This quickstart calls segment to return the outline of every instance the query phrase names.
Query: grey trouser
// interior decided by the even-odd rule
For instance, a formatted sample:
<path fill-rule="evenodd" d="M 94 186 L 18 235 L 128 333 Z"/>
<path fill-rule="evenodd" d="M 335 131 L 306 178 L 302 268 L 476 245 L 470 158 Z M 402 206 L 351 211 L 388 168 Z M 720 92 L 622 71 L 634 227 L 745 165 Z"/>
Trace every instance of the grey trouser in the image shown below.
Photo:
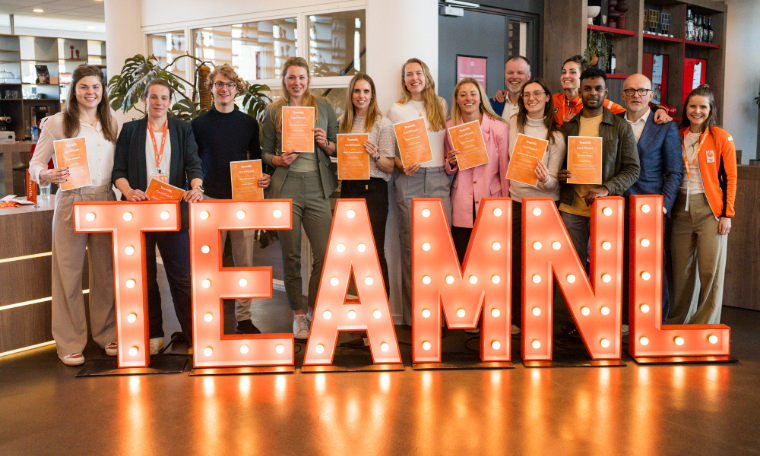
<path fill-rule="evenodd" d="M 590 236 L 590 217 L 581 216 L 564 212 L 560 212 L 563 222 L 582 265 L 587 275 L 589 274 Z"/>
<path fill-rule="evenodd" d="M 398 219 L 398 228 L 401 248 L 400 252 L 402 271 L 402 296 L 403 324 L 412 325 L 412 270 L 411 257 L 412 235 L 412 198 L 441 198 L 449 225 L 452 219 L 452 210 L 450 196 L 450 180 L 442 166 L 434 168 L 421 168 L 412 176 L 407 176 L 403 173 L 399 173 L 394 182 L 394 186 Z"/>
<path fill-rule="evenodd" d="M 97 187 L 88 187 L 67 191 L 59 190 L 56 194 L 56 205 L 52 230 L 52 333 L 57 345 L 57 352 L 60 357 L 82 352 L 87 344 L 87 326 L 86 313 L 82 288 L 82 278 L 85 254 L 89 257 L 89 311 L 92 336 L 95 342 L 102 347 L 116 340 L 112 233 L 74 233 L 73 203 L 80 201 L 115 201 L 115 196 L 110 184 Z"/>

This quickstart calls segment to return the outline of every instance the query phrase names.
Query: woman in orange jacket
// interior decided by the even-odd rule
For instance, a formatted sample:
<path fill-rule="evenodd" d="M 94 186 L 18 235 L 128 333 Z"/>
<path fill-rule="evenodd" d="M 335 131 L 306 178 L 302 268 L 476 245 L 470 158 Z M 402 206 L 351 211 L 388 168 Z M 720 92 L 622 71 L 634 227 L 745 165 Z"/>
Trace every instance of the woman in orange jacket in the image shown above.
<path fill-rule="evenodd" d="M 700 85 L 689 94 L 684 104 L 680 131 L 683 142 L 684 176 L 674 208 L 672 238 L 671 244 L 673 260 L 675 294 L 667 321 L 674 324 L 718 324 L 720 320 L 725 272 L 727 241 L 727 236 L 731 228 L 737 184 L 737 171 L 735 147 L 732 137 L 724 130 L 717 126 L 717 113 L 713 94 L 708 85 Z"/>

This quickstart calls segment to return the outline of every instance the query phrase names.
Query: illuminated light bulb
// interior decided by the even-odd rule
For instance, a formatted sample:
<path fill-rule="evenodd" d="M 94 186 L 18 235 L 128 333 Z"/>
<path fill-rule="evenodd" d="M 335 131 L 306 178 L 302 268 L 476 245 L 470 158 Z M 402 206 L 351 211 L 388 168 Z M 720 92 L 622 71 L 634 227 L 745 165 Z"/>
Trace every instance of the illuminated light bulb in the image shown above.
<path fill-rule="evenodd" d="M 133 356 L 137 356 L 138 352 L 139 352 L 138 347 L 134 346 L 128 350 L 129 355 L 135 357 Z"/>
<path fill-rule="evenodd" d="M 676 345 L 682 346 L 684 344 L 684 340 L 683 338 L 679 336 L 680 337 L 675 337 L 674 341 Z"/>
<path fill-rule="evenodd" d="M 642 272 L 641 274 L 641 278 L 646 281 L 648 281 L 651 277 L 650 273 L 646 272 Z"/>
<path fill-rule="evenodd" d="M 422 280 L 423 284 L 427 284 L 426 285 L 431 283 L 431 278 L 428 276 L 423 276 Z"/>
<path fill-rule="evenodd" d="M 572 274 L 569 274 L 566 278 L 567 282 L 570 283 L 574 283 L 576 281 L 576 277 Z"/>
<path fill-rule="evenodd" d="M 425 217 L 426 218 L 430 216 L 430 212 L 429 209 L 423 209 L 422 212 L 423 217 Z"/>
<path fill-rule="evenodd" d="M 603 282 L 607 283 L 611 282 L 612 277 L 608 274 L 603 274 L 602 277 Z"/>
<path fill-rule="evenodd" d="M 610 242 L 605 241 L 605 242 L 602 243 L 602 248 L 605 250 L 610 250 L 612 246 Z"/>
<path fill-rule="evenodd" d="M 642 239 L 640 242 L 640 244 L 644 247 L 648 247 L 650 245 L 650 241 L 647 239 Z"/>
<path fill-rule="evenodd" d="M 209 213 L 208 211 L 203 211 L 200 213 L 200 217 L 203 221 L 204 220 L 208 219 L 210 214 Z"/>
<path fill-rule="evenodd" d="M 337 251 L 341 253 L 345 251 L 345 245 L 341 243 L 337 245 Z"/>
<path fill-rule="evenodd" d="M 536 340 L 533 340 L 531 344 L 534 349 L 538 349 L 542 346 L 541 345 L 540 341 Z"/>
<path fill-rule="evenodd" d="M 380 319 L 382 315 L 382 312 L 379 310 L 374 310 L 373 313 L 373 317 L 376 319 Z"/>
<path fill-rule="evenodd" d="M 536 216 L 540 216 L 541 214 L 541 209 L 539 208 L 534 208 L 533 211 L 533 215 Z"/>
<path fill-rule="evenodd" d="M 163 220 L 168 220 L 170 216 L 170 213 L 167 211 L 162 211 L 160 214 L 160 218 Z"/>
<path fill-rule="evenodd" d="M 534 242 L 533 245 L 534 250 L 538 251 L 539 250 L 542 248 L 542 244 L 541 243 L 537 241 L 538 242 Z"/>
<path fill-rule="evenodd" d="M 347 313 L 348 318 L 352 320 L 356 318 L 356 312 L 352 310 Z"/>
<path fill-rule="evenodd" d="M 362 243 L 361 243 L 357 245 L 357 250 L 360 252 L 365 252 L 366 250 L 366 245 Z"/>
<path fill-rule="evenodd" d="M 498 275 L 494 275 L 493 277 L 492 275 L 492 283 L 496 284 L 500 283 L 500 277 Z"/>
<path fill-rule="evenodd" d="M 587 316 L 590 314 L 590 310 L 589 308 L 584 306 L 584 307 L 581 308 L 581 311 L 582 315 Z"/>
<path fill-rule="evenodd" d="M 466 315 L 465 310 L 460 308 L 460 309 L 457 310 L 457 316 L 460 318 L 462 318 Z"/>
<path fill-rule="evenodd" d="M 606 316 L 610 314 L 610 309 L 607 307 L 605 306 L 600 309 L 601 314 Z"/>
<path fill-rule="evenodd" d="M 248 283 L 246 279 L 245 278 L 241 278 L 239 281 L 239 286 L 242 287 L 246 287 Z"/>
<path fill-rule="evenodd" d="M 91 213 L 86 214 L 86 220 L 91 222 L 95 220 L 96 216 L 95 213 L 89 212 Z"/>
<path fill-rule="evenodd" d="M 282 211 L 280 210 L 274 210 L 273 213 L 273 217 L 278 219 L 282 217 Z"/>
<path fill-rule="evenodd" d="M 642 304 L 640 307 L 641 312 L 644 313 L 648 313 L 650 309 L 650 307 L 646 304 Z"/>
<path fill-rule="evenodd" d="M 499 350 L 500 348 L 500 343 L 497 341 L 493 341 L 491 344 L 492 348 L 495 350 Z"/>
<path fill-rule="evenodd" d="M 609 340 L 605 339 L 601 339 L 600 344 L 603 348 L 607 348 L 611 345 L 610 344 Z"/>
<path fill-rule="evenodd" d="M 640 340 L 640 344 L 645 346 L 648 345 L 649 341 L 647 337 L 641 337 Z"/>
<path fill-rule="evenodd" d="M 649 213 L 651 209 L 650 206 L 645 204 L 645 205 L 642 206 L 641 209 L 643 213 Z"/>
<path fill-rule="evenodd" d="M 134 288 L 136 284 L 135 280 L 131 279 L 130 279 L 126 281 L 126 287 L 132 289 L 130 288 Z"/>
<path fill-rule="evenodd" d="M 496 251 L 500 250 L 500 246 L 501 247 L 499 242 L 495 242 L 493 243 L 492 244 L 492 248 L 495 252 Z"/>
<path fill-rule="evenodd" d="M 603 209 L 603 214 L 606 216 L 611 216 L 613 211 L 612 210 L 612 209 L 608 207 Z"/>
<path fill-rule="evenodd" d="M 356 217 L 354 216 L 356 215 L 354 210 L 348 210 L 346 213 L 347 217 L 352 219 L 352 218 Z"/>
<path fill-rule="evenodd" d="M 127 321 L 130 323 L 134 323 L 136 321 L 137 317 L 138 316 L 134 313 L 130 313 L 127 317 Z"/>
<path fill-rule="evenodd" d="M 284 353 L 285 349 L 285 347 L 284 346 L 280 344 L 281 345 L 277 345 L 275 349 L 278 354 L 280 354 Z"/>
<path fill-rule="evenodd" d="M 130 246 L 129 246 L 125 248 L 125 251 L 126 255 L 130 255 L 134 254 L 135 250 L 134 247 Z"/>
<path fill-rule="evenodd" d="M 123 215 L 123 219 L 126 221 L 131 221 L 133 217 L 133 214 L 130 212 L 125 212 Z"/>
<path fill-rule="evenodd" d="M 210 247 L 207 245 L 205 245 L 201 247 L 201 252 L 205 254 L 206 254 L 210 252 Z"/>
<path fill-rule="evenodd" d="M 425 318 L 429 318 L 431 314 L 430 310 L 426 309 L 423 309 L 422 314 L 423 317 Z"/>
<path fill-rule="evenodd" d="M 213 319 L 213 315 L 210 313 L 206 313 L 204 316 L 204 321 L 207 322 L 211 322 Z"/>
<path fill-rule="evenodd" d="M 429 243 L 423 243 L 422 245 L 422 249 L 425 251 L 429 251 L 431 247 Z"/>
<path fill-rule="evenodd" d="M 208 279 L 204 279 L 201 284 L 203 288 L 209 288 L 211 284 L 211 281 Z"/>
<path fill-rule="evenodd" d="M 249 351 L 249 347 L 246 345 L 242 345 L 240 348 L 241 355 L 242 354 L 247 354 Z"/>
<path fill-rule="evenodd" d="M 324 352 L 325 348 L 323 344 L 318 344 L 315 349 L 318 354 L 320 354 Z"/>
<path fill-rule="evenodd" d="M 323 317 L 326 321 L 327 320 L 331 319 L 331 312 L 328 310 L 323 313 Z"/>
<path fill-rule="evenodd" d="M 541 314 L 541 309 L 537 307 L 534 307 L 532 310 L 532 314 L 535 316 L 540 316 Z"/>
<path fill-rule="evenodd" d="M 373 278 L 371 277 L 366 277 L 365 280 L 365 284 L 369 286 L 373 284 Z"/>
<path fill-rule="evenodd" d="M 491 312 L 492 317 L 497 318 L 500 316 L 500 312 L 499 309 L 494 308 Z"/>
<path fill-rule="evenodd" d="M 502 215 L 502 210 L 499 208 L 495 208 L 493 211 L 494 216 L 499 217 Z"/>
<path fill-rule="evenodd" d="M 210 357 L 213 353 L 213 349 L 210 347 L 206 347 L 203 352 L 205 356 Z"/>
<path fill-rule="evenodd" d="M 335 277 L 334 277 L 330 279 L 330 284 L 333 286 L 338 286 L 339 284 L 339 279 Z"/>
<path fill-rule="evenodd" d="M 244 219 L 246 215 L 245 211 L 240 210 L 240 211 L 237 212 L 237 218 L 240 219 Z"/>
<path fill-rule="evenodd" d="M 533 275 L 532 278 L 533 282 L 537 284 L 541 282 L 541 276 L 536 274 L 537 275 Z"/>
<path fill-rule="evenodd" d="M 449 284 L 453 284 L 454 282 L 454 277 L 450 275 L 447 275 L 445 279 L 446 283 Z"/>
<path fill-rule="evenodd" d="M 422 345 L 423 350 L 427 351 L 431 349 L 431 345 L 430 342 L 425 341 Z"/>
<path fill-rule="evenodd" d="M 716 335 L 711 335 L 708 337 L 708 341 L 712 344 L 717 344 L 719 339 L 718 338 Z"/>
<path fill-rule="evenodd" d="M 478 280 L 477 277 L 478 276 L 472 275 L 469 278 L 469 282 L 472 284 L 476 284 Z"/>
<path fill-rule="evenodd" d="M 387 343 L 382 343 L 380 347 L 382 352 L 388 352 L 390 347 L 389 346 Z"/>

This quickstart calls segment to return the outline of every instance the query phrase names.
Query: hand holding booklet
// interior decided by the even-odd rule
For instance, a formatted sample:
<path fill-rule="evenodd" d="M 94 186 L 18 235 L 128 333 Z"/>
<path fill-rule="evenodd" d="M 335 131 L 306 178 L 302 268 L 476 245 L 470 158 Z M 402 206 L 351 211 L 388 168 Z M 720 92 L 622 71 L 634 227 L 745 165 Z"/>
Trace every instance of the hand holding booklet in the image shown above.
<path fill-rule="evenodd" d="M 394 130 L 402 161 L 404 167 L 409 167 L 414 165 L 428 162 L 433 160 L 432 151 L 430 145 L 424 118 L 419 118 L 413 120 L 394 124 Z"/>
<path fill-rule="evenodd" d="M 185 192 L 183 189 L 173 186 L 156 179 L 151 179 L 151 180 L 145 193 L 151 200 L 174 200 L 176 201 L 181 200 Z"/>
<path fill-rule="evenodd" d="M 506 177 L 508 179 L 536 187 L 538 180 L 535 171 L 538 162 L 543 160 L 549 141 L 536 138 L 522 134 L 518 134 L 510 159 Z"/>
<path fill-rule="evenodd" d="M 262 167 L 261 160 L 247 160 L 243 161 L 234 161 L 230 163 L 232 190 L 232 200 L 260 200 L 264 199 L 263 188 L 259 186 L 259 180 L 262 176 Z"/>
<path fill-rule="evenodd" d="M 452 127 L 448 129 L 449 134 L 454 150 L 459 152 L 456 157 L 459 170 L 464 170 L 489 163 L 489 159 L 479 122 L 477 120 Z"/>
<path fill-rule="evenodd" d="M 92 185 L 84 136 L 54 141 L 56 164 L 57 168 L 68 168 L 69 175 L 66 181 L 60 184 L 61 190 L 70 190 Z"/>
<path fill-rule="evenodd" d="M 567 182 L 573 184 L 591 184 L 602 185 L 602 137 L 586 137 L 570 136 L 568 140 L 567 159 L 569 172 L 572 177 L 568 178 Z"/>

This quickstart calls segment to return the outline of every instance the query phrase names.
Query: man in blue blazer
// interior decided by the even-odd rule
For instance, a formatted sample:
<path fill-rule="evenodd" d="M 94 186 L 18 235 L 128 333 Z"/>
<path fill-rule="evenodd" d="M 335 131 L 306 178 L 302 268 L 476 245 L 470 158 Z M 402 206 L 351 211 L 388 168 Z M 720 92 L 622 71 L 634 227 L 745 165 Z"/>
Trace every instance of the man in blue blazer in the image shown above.
<path fill-rule="evenodd" d="M 639 179 L 627 190 L 626 195 L 651 194 L 663 194 L 663 208 L 666 218 L 670 216 L 683 176 L 683 163 L 680 137 L 675 122 L 656 125 L 649 104 L 653 97 L 651 82 L 647 77 L 641 74 L 633 74 L 625 80 L 621 96 L 626 106 L 626 112 L 619 114 L 631 125 L 636 139 L 640 165 Z M 664 255 L 667 250 L 663 248 L 663 282 L 662 312 L 663 324 L 666 320 L 669 308 L 669 297 Z M 624 304 L 624 321 L 627 321 L 627 312 Z"/>

